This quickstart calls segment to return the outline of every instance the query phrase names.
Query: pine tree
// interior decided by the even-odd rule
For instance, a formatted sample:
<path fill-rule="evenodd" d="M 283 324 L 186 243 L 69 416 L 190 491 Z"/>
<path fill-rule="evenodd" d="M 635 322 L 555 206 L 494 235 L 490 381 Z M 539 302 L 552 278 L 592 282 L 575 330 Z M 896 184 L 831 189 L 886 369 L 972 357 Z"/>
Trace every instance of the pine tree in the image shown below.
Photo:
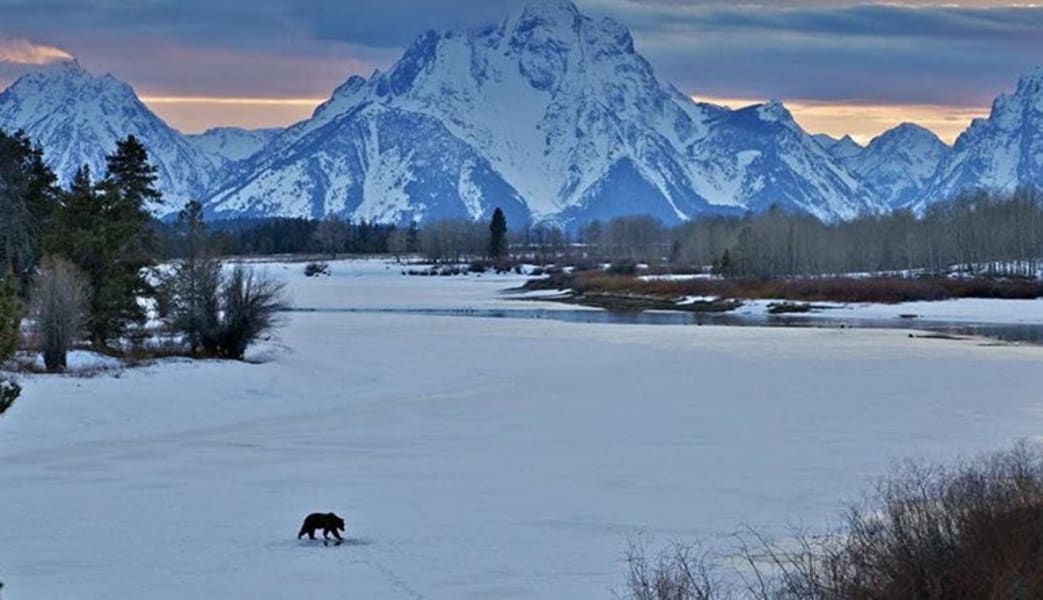
<path fill-rule="evenodd" d="M 502 262 L 507 255 L 508 248 L 507 239 L 507 235 L 508 229 L 506 219 L 502 210 L 498 206 L 495 210 L 489 227 L 490 231 L 490 237 L 488 253 L 490 257 L 497 262 Z"/>
<path fill-rule="evenodd" d="M 314 239 L 320 250 L 335 259 L 339 253 L 344 251 L 348 244 L 350 231 L 350 225 L 344 221 L 330 214 L 318 224 L 314 234 Z M 359 226 L 361 242 L 365 243 L 367 224 L 363 221 Z M 362 248 L 360 252 L 368 252 L 369 248 Z"/>
<path fill-rule="evenodd" d="M 183 242 L 183 255 L 186 261 L 190 261 L 198 259 L 209 253 L 209 242 L 207 228 L 203 215 L 203 206 L 198 200 L 191 200 L 179 211 L 176 223 L 177 232 Z"/>
<path fill-rule="evenodd" d="M 158 249 L 151 225 L 152 219 L 146 208 L 147 203 L 161 203 L 161 195 L 155 187 L 155 169 L 150 165 L 144 147 L 131 136 L 118 143 L 116 152 L 108 157 L 108 171 L 104 180 L 97 184 L 92 183 L 89 169 L 85 167 L 79 170 L 68 191 L 62 194 L 61 208 L 58 210 L 53 235 L 49 236 L 48 250 L 69 260 L 85 275 L 90 285 L 90 312 L 88 330 L 95 345 L 101 347 L 122 336 L 130 324 L 143 322 L 146 315 L 138 300 L 153 295 L 154 291 L 146 278 L 146 269 L 154 265 Z"/>
<path fill-rule="evenodd" d="M 11 358 L 16 350 L 20 335 L 20 310 L 17 295 L 17 284 L 15 278 L 10 274 L 0 279 L 0 365 Z"/>
<path fill-rule="evenodd" d="M 150 203 L 162 204 L 162 195 L 156 187 L 157 172 L 154 166 L 150 164 L 146 149 L 135 136 L 131 135 L 117 143 L 116 151 L 107 158 L 107 175 L 105 183 L 118 190 L 124 209 L 131 213 L 141 213 L 147 216 L 145 211 Z"/>
<path fill-rule="evenodd" d="M 420 246 L 420 237 L 419 226 L 416 221 L 411 221 L 407 233 L 406 252 L 415 254 L 415 253 L 419 252 Z"/>
<path fill-rule="evenodd" d="M 15 277 L 10 274 L 0 280 L 0 366 L 12 357 L 16 349 L 20 334 L 20 310 L 17 297 L 17 283 Z M 0 378 L 0 415 L 9 409 L 20 394 L 21 388 L 16 383 Z"/>
<path fill-rule="evenodd" d="M 50 224 L 50 219 L 55 206 L 55 176 L 43 162 L 42 150 L 32 145 L 29 139 L 19 132 L 12 136 L 0 133 L 0 225 L 0 272 L 13 272 L 24 290 L 41 255 L 41 235 Z"/>

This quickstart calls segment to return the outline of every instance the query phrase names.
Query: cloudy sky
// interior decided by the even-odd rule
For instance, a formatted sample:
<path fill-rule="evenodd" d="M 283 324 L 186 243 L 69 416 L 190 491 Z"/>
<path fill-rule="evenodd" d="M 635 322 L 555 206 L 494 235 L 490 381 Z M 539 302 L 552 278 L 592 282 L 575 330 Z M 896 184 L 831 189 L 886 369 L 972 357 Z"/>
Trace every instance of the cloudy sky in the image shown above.
<path fill-rule="evenodd" d="M 661 77 L 698 98 L 734 105 L 775 98 L 784 100 L 808 131 L 852 135 L 863 141 L 901 121 L 917 121 L 951 140 L 975 116 L 984 115 L 995 95 L 1013 88 L 1019 74 L 1043 63 L 1043 3 L 996 0 L 894 1 L 876 4 L 821 0 L 753 0 L 748 3 L 719 0 L 577 0 L 588 14 L 611 16 L 632 28 L 639 50 L 652 61 Z M 280 126 L 304 117 L 348 76 L 390 66 L 415 35 L 424 30 L 497 21 L 522 1 L 510 0 L 0 0 L 0 87 L 28 65 L 74 55 L 89 70 L 109 72 L 131 83 L 155 111 L 186 132 L 217 125 Z"/>

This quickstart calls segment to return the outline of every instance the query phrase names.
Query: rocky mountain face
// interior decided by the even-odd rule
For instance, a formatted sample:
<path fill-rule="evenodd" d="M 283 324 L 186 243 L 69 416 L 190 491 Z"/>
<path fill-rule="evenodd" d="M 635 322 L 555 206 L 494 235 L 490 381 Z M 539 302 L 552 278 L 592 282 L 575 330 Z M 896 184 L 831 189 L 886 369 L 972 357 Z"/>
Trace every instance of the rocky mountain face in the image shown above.
<path fill-rule="evenodd" d="M 1021 78 L 1014 93 L 1001 95 L 994 103 L 989 117 L 973 121 L 969 129 L 958 138 L 951 153 L 943 163 L 918 202 L 922 205 L 947 200 L 962 191 L 983 188 L 1011 191 L 1020 186 L 1032 186 L 1043 190 L 1043 69 L 1037 69 Z"/>
<path fill-rule="evenodd" d="M 202 198 L 209 214 L 220 217 L 326 216 L 400 223 L 447 218 L 487 218 L 496 206 L 504 208 L 511 222 L 540 221 L 570 225 L 627 214 L 650 214 L 669 224 L 708 214 L 739 214 L 777 205 L 830 221 L 906 208 L 917 210 L 967 189 L 985 186 L 1005 190 L 1026 184 L 1043 186 L 1043 70 L 1024 76 L 1014 94 L 998 98 L 989 118 L 976 121 L 952 149 L 924 128 L 905 123 L 862 146 L 851 139 L 807 134 L 781 103 L 772 102 L 736 110 L 696 102 L 658 79 L 651 65 L 637 52 L 628 30 L 614 20 L 585 17 L 569 0 L 534 1 L 493 26 L 422 34 L 387 72 L 349 79 L 308 119 L 283 130 L 216 129 L 188 137 L 172 129 L 144 106 L 129 86 L 108 75 L 93 75 L 72 61 L 29 72 L 0 95 L 0 129 L 22 129 L 45 148 L 46 159 L 65 184 L 82 163 L 100 175 L 117 139 L 133 133 L 149 148 L 169 202 L 157 212 L 174 213 L 187 198 Z"/>
<path fill-rule="evenodd" d="M 636 52 L 629 32 L 613 20 L 584 17 L 570 1 L 554 0 L 533 3 L 492 27 L 423 34 L 388 72 L 349 79 L 310 119 L 287 130 L 212 198 L 214 212 L 260 214 L 282 209 L 287 214 L 310 216 L 333 213 L 365 218 L 404 220 L 486 215 L 495 204 L 546 221 L 573 223 L 644 212 L 671 224 L 703 214 L 758 209 L 775 202 L 828 219 L 847 218 L 878 209 L 853 179 L 797 125 L 778 103 L 737 111 L 697 103 L 658 80 L 651 66 Z"/>
<path fill-rule="evenodd" d="M 916 125 L 906 123 L 888 131 L 872 140 L 866 148 L 844 160 L 844 164 L 855 177 L 863 182 L 870 194 L 890 210 L 903 209 L 921 210 L 924 205 L 924 195 L 927 188 L 933 181 L 940 166 L 951 155 L 951 149 L 931 131 Z"/>
<path fill-rule="evenodd" d="M 248 159 L 262 150 L 276 137 L 281 133 L 281 129 L 275 128 L 250 130 L 235 127 L 220 127 L 210 129 L 202 133 L 187 135 L 187 140 L 207 159 L 214 170 L 220 170 L 234 163 Z"/>
<path fill-rule="evenodd" d="M 115 150 L 117 141 L 129 135 L 137 136 L 146 147 L 158 172 L 159 184 L 166 197 L 164 205 L 153 208 L 160 214 L 175 212 L 190 198 L 206 198 L 214 171 L 197 148 L 153 113 L 140 101 L 131 87 L 109 75 L 97 75 L 87 72 L 75 60 L 47 66 L 25 74 L 0 94 L 0 128 L 11 131 L 22 130 L 44 149 L 45 160 L 55 171 L 62 185 L 68 184 L 82 165 L 88 165 L 96 179 L 105 174 L 105 157 Z"/>

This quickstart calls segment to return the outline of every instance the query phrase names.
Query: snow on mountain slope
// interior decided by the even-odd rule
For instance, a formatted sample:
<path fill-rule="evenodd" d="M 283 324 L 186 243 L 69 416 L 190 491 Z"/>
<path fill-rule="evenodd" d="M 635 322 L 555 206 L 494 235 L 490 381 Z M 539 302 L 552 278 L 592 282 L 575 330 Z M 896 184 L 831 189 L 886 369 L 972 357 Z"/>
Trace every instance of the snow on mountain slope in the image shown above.
<path fill-rule="evenodd" d="M 629 31 L 613 20 L 587 18 L 569 0 L 543 0 L 529 4 L 489 27 L 422 34 L 389 71 L 349 79 L 308 119 L 285 130 L 218 129 L 186 137 L 166 125 L 143 105 L 129 86 L 109 76 L 89 75 L 75 61 L 32 70 L 0 95 L 0 129 L 23 129 L 44 148 L 47 160 L 66 184 L 80 165 L 89 164 L 98 177 L 104 170 L 104 158 L 126 134 L 136 134 L 148 148 L 168 201 L 159 214 L 176 211 L 186 198 L 205 198 L 208 212 L 223 216 L 339 216 L 403 222 L 450 217 L 480 218 L 501 205 L 517 223 L 533 219 L 569 225 L 628 214 L 649 214 L 671 224 L 704 214 L 755 212 L 775 204 L 829 221 L 906 207 L 917 210 L 967 189 L 1043 184 L 1043 70 L 1024 76 L 1014 94 L 997 99 L 990 118 L 976 121 L 951 150 L 924 129 L 907 124 L 884 134 L 863 149 L 851 137 L 808 136 L 778 101 L 737 110 L 696 102 L 658 79 L 649 63 L 636 52 Z"/>
<path fill-rule="evenodd" d="M 519 224 L 528 221 L 528 211 L 514 190 L 471 147 L 450 135 L 438 121 L 428 116 L 370 104 L 350 112 L 306 134 L 297 143 L 260 157 L 253 175 L 241 183 L 234 197 L 225 197 L 212 204 L 209 212 L 222 216 L 283 216 L 320 217 L 335 214 L 373 221 L 403 223 L 431 218 L 489 218 L 497 205 L 502 207 L 510 220 Z M 435 168 L 414 169 L 414 165 L 439 165 Z M 272 189 L 282 191 L 282 197 L 273 195 Z"/>
<path fill-rule="evenodd" d="M 160 214 L 175 212 L 190 198 L 205 198 L 212 173 L 203 155 L 179 133 L 165 124 L 139 100 L 130 86 L 108 75 L 96 75 L 86 72 L 75 60 L 46 66 L 26 73 L 0 94 L 0 128 L 7 130 L 24 130 L 31 139 L 43 147 L 46 162 L 55 170 L 61 184 L 67 184 L 81 165 L 89 165 L 94 176 L 99 178 L 105 174 L 105 156 L 115 150 L 117 141 L 132 133 L 148 148 L 151 161 L 157 168 L 160 188 L 165 194 L 165 205 L 153 208 Z"/>
<path fill-rule="evenodd" d="M 816 134 L 813 137 L 819 144 L 830 156 L 839 161 L 844 162 L 857 156 L 863 152 L 864 148 L 860 145 L 849 135 L 845 135 L 841 138 L 837 139 L 827 134 Z"/>
<path fill-rule="evenodd" d="M 186 135 L 187 140 L 199 150 L 207 158 L 214 169 L 219 169 L 230 163 L 245 160 L 256 154 L 271 142 L 283 130 L 276 128 L 251 130 L 234 127 L 220 127 L 210 129 L 200 134 Z"/>
<path fill-rule="evenodd" d="M 994 103 L 989 117 L 975 120 L 967 131 L 958 138 L 952 153 L 942 166 L 936 178 L 920 197 L 919 204 L 924 205 L 948 200 L 962 191 L 986 188 L 1009 192 L 1019 186 L 1028 185 L 1043 189 L 1043 69 L 1037 69 L 1021 78 L 1014 93 L 1001 95 Z"/>
<path fill-rule="evenodd" d="M 720 107 L 696 103 L 657 79 L 650 65 L 636 53 L 628 30 L 611 19 L 588 19 L 568 0 L 549 0 L 530 4 L 496 25 L 471 30 L 423 33 L 388 72 L 348 79 L 312 117 L 282 134 L 214 198 L 211 211 L 270 210 L 288 214 L 351 213 L 366 205 L 366 214 L 388 213 L 406 217 L 414 198 L 399 184 L 373 185 L 368 171 L 346 171 L 355 158 L 313 144 L 320 138 L 347 152 L 358 151 L 362 141 L 345 139 L 356 132 L 360 117 L 369 125 L 368 159 L 383 158 L 382 137 L 396 138 L 417 119 L 429 125 L 423 131 L 443 138 L 436 143 L 468 149 L 521 198 L 534 218 L 568 223 L 645 212 L 671 223 L 709 212 L 736 211 L 777 201 L 833 220 L 872 210 L 854 182 L 790 118 L 783 127 L 771 118 L 758 119 L 762 126 Z M 460 180 L 457 161 L 402 153 L 379 164 L 396 170 L 393 182 L 421 179 Z M 482 196 L 471 212 L 476 215 L 501 199 L 486 194 L 481 185 L 441 189 L 449 205 L 458 206 L 467 194 Z M 426 198 L 415 199 L 428 209 L 411 211 L 415 215 L 439 216 Z M 783 191 L 768 189 L 777 182 L 787 186 Z"/>
<path fill-rule="evenodd" d="M 919 200 L 924 190 L 932 181 L 942 162 L 948 158 L 951 149 L 930 130 L 906 122 L 874 138 L 865 149 L 846 160 L 845 164 L 856 178 L 863 182 L 871 195 L 890 209 L 910 208 L 916 210 L 922 209 Z"/>
<path fill-rule="evenodd" d="M 859 182 L 828 154 L 816 140 L 801 129 L 787 109 L 778 101 L 733 111 L 722 112 L 710 123 L 709 134 L 690 148 L 690 154 L 697 166 L 713 173 L 714 179 L 724 185 L 733 185 L 728 191 L 733 197 L 742 198 L 742 206 L 747 210 L 762 211 L 775 204 L 787 209 L 807 212 L 823 220 L 850 219 L 862 214 L 882 212 L 883 208 L 866 194 Z"/>

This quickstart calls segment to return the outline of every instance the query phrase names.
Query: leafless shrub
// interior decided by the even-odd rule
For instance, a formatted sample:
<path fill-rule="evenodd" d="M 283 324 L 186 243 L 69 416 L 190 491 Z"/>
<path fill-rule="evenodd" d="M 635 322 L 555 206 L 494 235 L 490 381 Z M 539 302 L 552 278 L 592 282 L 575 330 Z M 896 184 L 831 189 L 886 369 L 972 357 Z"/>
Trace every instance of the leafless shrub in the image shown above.
<path fill-rule="evenodd" d="M 624 592 L 616 595 L 622 600 L 711 600 L 724 597 L 722 584 L 716 575 L 708 554 L 696 547 L 677 544 L 659 553 L 653 558 L 648 558 L 647 545 L 639 541 L 632 541 L 627 549 L 626 558 L 628 569 Z"/>
<path fill-rule="evenodd" d="M 220 292 L 221 315 L 214 332 L 206 341 L 213 353 L 222 358 L 241 360 L 244 356 L 247 348 L 277 327 L 279 312 L 286 308 L 285 285 L 238 264 L 227 277 Z"/>
<path fill-rule="evenodd" d="M 1043 449 L 1022 443 L 1010 450 L 949 466 L 909 463 L 899 466 L 861 502 L 846 509 L 838 529 L 820 536 L 799 530 L 780 543 L 751 528 L 740 536 L 730 580 L 719 566 L 708 562 L 705 555 L 685 554 L 675 549 L 648 562 L 642 548 L 632 545 L 628 555 L 628 598 L 643 600 L 738 597 L 765 600 L 860 600 L 980 598 L 1022 599 L 1043 598 Z M 722 582 L 738 581 L 740 592 Z"/>
<path fill-rule="evenodd" d="M 45 367 L 50 372 L 64 371 L 67 366 L 67 352 L 83 333 L 86 323 L 90 290 L 89 284 L 84 276 L 68 261 L 55 257 L 49 257 L 44 259 L 33 281 L 31 310 L 34 333 L 42 348 Z"/>
<path fill-rule="evenodd" d="M 936 598 L 974 597 L 987 598 L 1043 598 L 1043 452 L 1037 447 L 1021 444 L 1013 449 L 950 467 L 907 464 L 880 485 L 864 505 L 852 507 L 846 515 L 843 540 L 820 558 L 820 563 L 831 568 L 814 588 L 822 598 L 890 598 L 901 597 Z"/>

